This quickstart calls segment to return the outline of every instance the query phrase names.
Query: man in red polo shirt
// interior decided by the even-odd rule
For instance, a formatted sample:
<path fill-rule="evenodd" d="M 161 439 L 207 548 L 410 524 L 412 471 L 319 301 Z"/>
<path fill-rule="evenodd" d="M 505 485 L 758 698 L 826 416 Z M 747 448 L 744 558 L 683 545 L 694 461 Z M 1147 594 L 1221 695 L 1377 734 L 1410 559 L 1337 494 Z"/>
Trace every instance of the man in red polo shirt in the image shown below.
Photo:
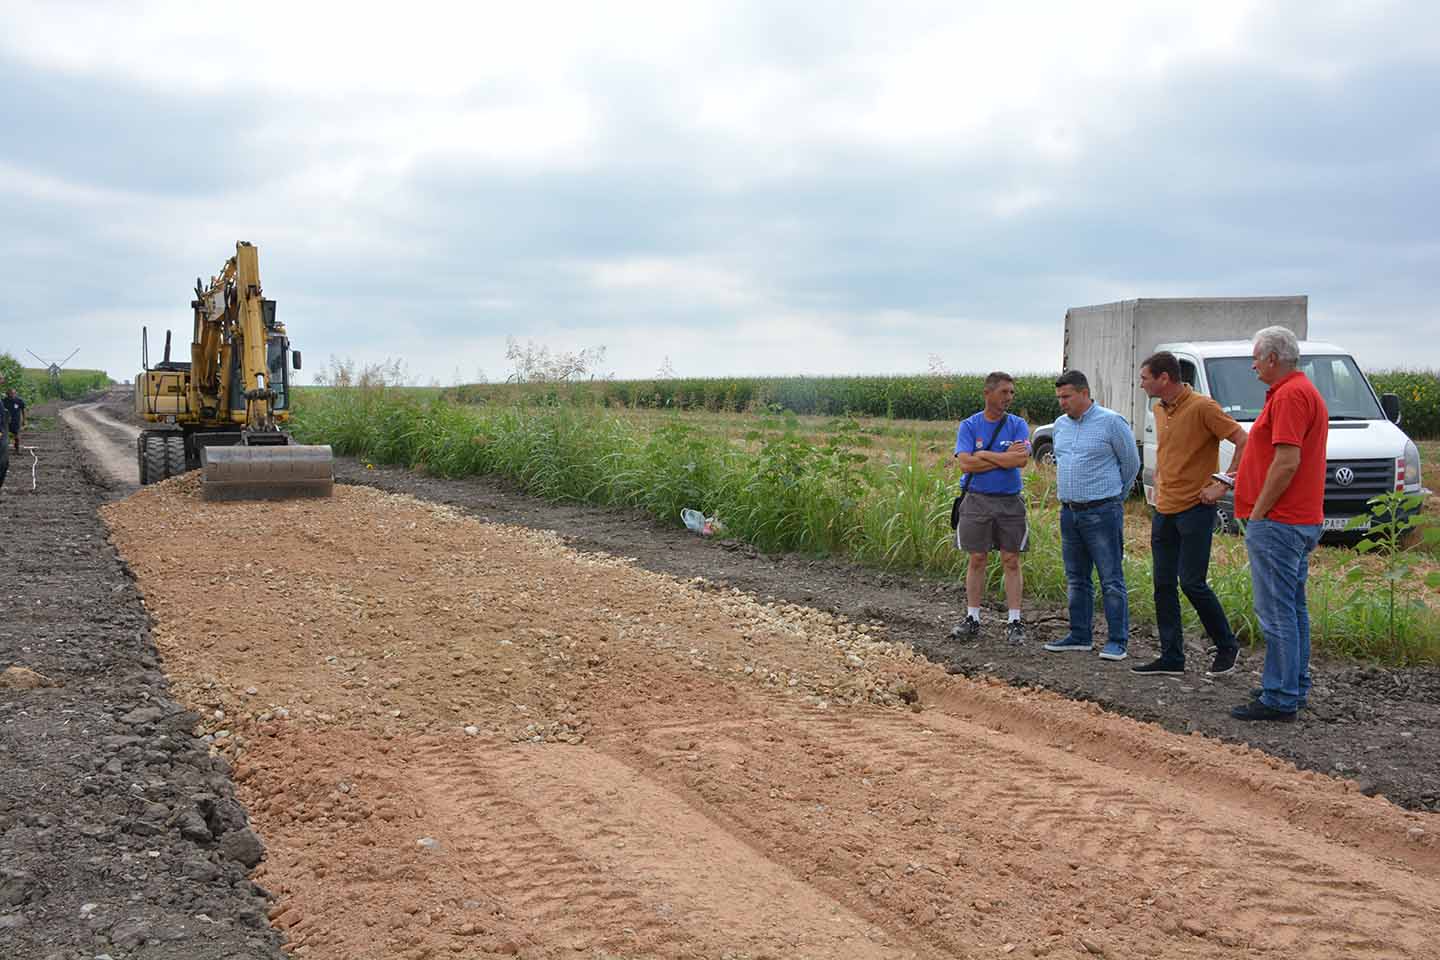
<path fill-rule="evenodd" d="M 1276 325 L 1259 331 L 1254 337 L 1253 366 L 1258 378 L 1269 387 L 1263 407 L 1252 427 L 1238 467 L 1235 494 L 1236 515 L 1246 521 L 1245 536 L 1250 561 L 1254 606 L 1267 647 L 1261 686 L 1250 703 L 1234 708 L 1231 715 L 1240 720 L 1293 722 L 1299 709 L 1305 706 L 1310 688 L 1310 626 L 1305 588 L 1310 554 L 1318 543 L 1323 523 L 1328 412 L 1324 399 L 1307 377 L 1296 369 L 1300 354 L 1294 333 Z"/>

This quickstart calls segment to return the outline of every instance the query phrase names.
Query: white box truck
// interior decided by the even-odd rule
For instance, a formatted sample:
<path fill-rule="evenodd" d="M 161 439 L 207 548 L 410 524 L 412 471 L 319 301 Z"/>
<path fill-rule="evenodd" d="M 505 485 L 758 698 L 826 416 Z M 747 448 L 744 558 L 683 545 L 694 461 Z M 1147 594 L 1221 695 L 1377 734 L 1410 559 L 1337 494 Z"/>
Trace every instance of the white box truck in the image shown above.
<path fill-rule="evenodd" d="M 1330 539 L 1341 534 L 1354 516 L 1366 513 L 1369 498 L 1390 491 L 1422 492 L 1419 449 L 1400 429 L 1400 399 L 1391 393 L 1379 397 L 1351 355 L 1340 345 L 1308 340 L 1307 296 L 1283 297 L 1138 299 L 1066 310 L 1063 367 L 1086 373 L 1095 401 L 1126 416 L 1135 431 L 1143 462 L 1141 478 L 1147 500 L 1153 504 L 1156 437 L 1150 398 L 1139 388 L 1139 364 L 1155 350 L 1170 350 L 1180 362 L 1182 377 L 1197 391 L 1213 398 L 1247 430 L 1261 411 L 1266 389 L 1251 368 L 1253 333 L 1275 324 L 1291 329 L 1300 341 L 1301 369 L 1324 395 L 1330 413 L 1325 494 L 1325 528 Z M 1052 460 L 1053 424 L 1036 429 L 1031 447 L 1037 460 Z M 1217 523 L 1233 530 L 1233 505 L 1229 497 L 1221 503 Z M 1224 441 L 1216 469 L 1230 463 L 1232 445 Z"/>

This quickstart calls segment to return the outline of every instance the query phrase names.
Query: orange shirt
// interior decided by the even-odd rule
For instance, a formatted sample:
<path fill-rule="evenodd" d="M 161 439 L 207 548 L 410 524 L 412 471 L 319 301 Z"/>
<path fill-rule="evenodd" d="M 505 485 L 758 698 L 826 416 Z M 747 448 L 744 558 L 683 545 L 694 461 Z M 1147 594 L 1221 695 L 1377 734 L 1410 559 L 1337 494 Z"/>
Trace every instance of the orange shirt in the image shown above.
<path fill-rule="evenodd" d="M 1320 525 L 1323 521 L 1328 431 L 1329 427 L 1328 409 L 1321 394 L 1303 373 L 1294 371 L 1268 389 L 1262 410 L 1249 432 L 1249 439 L 1236 482 L 1235 501 L 1237 517 L 1248 520 L 1274 459 L 1276 445 L 1297 446 L 1300 452 L 1300 463 L 1296 474 L 1270 510 L 1266 519 L 1293 525 Z"/>
<path fill-rule="evenodd" d="M 1239 426 L 1212 398 L 1195 392 L 1186 384 L 1171 405 L 1157 404 L 1154 409 L 1158 447 L 1155 479 L 1157 511 L 1163 514 L 1177 514 L 1200 504 L 1200 490 L 1211 482 L 1210 476 L 1218 470 L 1219 441 L 1231 436 Z"/>

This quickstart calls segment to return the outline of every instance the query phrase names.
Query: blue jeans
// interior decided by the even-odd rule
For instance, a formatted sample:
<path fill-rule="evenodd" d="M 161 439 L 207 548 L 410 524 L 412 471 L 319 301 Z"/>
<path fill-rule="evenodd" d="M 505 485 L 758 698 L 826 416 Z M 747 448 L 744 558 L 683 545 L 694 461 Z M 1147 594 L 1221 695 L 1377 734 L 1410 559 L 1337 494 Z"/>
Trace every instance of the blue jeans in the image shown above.
<path fill-rule="evenodd" d="M 1207 634 L 1220 650 L 1237 649 L 1238 644 L 1219 599 L 1207 582 L 1208 569 L 1217 510 L 1215 506 L 1200 504 L 1176 514 L 1153 513 L 1151 536 L 1154 598 L 1162 662 L 1182 668 L 1185 661 L 1179 592 L 1183 592 L 1196 611 Z"/>
<path fill-rule="evenodd" d="M 1248 522 L 1245 527 L 1245 538 L 1250 561 L 1255 610 L 1266 644 L 1260 703 L 1277 710 L 1293 713 L 1306 701 L 1311 687 L 1310 662 L 1310 625 L 1305 588 L 1310 554 L 1318 544 L 1321 531 L 1320 525 L 1294 525 L 1267 520 Z"/>
<path fill-rule="evenodd" d="M 1128 648 L 1129 627 L 1128 598 L 1123 568 L 1123 502 L 1118 498 L 1111 503 L 1080 511 L 1061 506 L 1061 523 L 1062 552 L 1068 587 L 1070 636 L 1077 641 L 1091 641 L 1093 632 L 1094 596 L 1092 569 L 1099 572 L 1109 641 Z"/>

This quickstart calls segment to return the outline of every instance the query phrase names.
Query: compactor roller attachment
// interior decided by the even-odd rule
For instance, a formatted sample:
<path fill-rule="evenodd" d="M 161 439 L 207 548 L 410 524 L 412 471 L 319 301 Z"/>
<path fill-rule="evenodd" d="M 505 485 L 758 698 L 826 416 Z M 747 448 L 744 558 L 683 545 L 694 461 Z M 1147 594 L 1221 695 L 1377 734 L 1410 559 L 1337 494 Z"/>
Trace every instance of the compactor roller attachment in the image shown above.
<path fill-rule="evenodd" d="M 201 453 L 202 469 L 201 495 L 207 500 L 287 499 L 305 497 L 325 497 L 331 495 L 334 483 L 333 454 L 330 445 L 287 445 L 227 446 L 204 446 Z"/>

